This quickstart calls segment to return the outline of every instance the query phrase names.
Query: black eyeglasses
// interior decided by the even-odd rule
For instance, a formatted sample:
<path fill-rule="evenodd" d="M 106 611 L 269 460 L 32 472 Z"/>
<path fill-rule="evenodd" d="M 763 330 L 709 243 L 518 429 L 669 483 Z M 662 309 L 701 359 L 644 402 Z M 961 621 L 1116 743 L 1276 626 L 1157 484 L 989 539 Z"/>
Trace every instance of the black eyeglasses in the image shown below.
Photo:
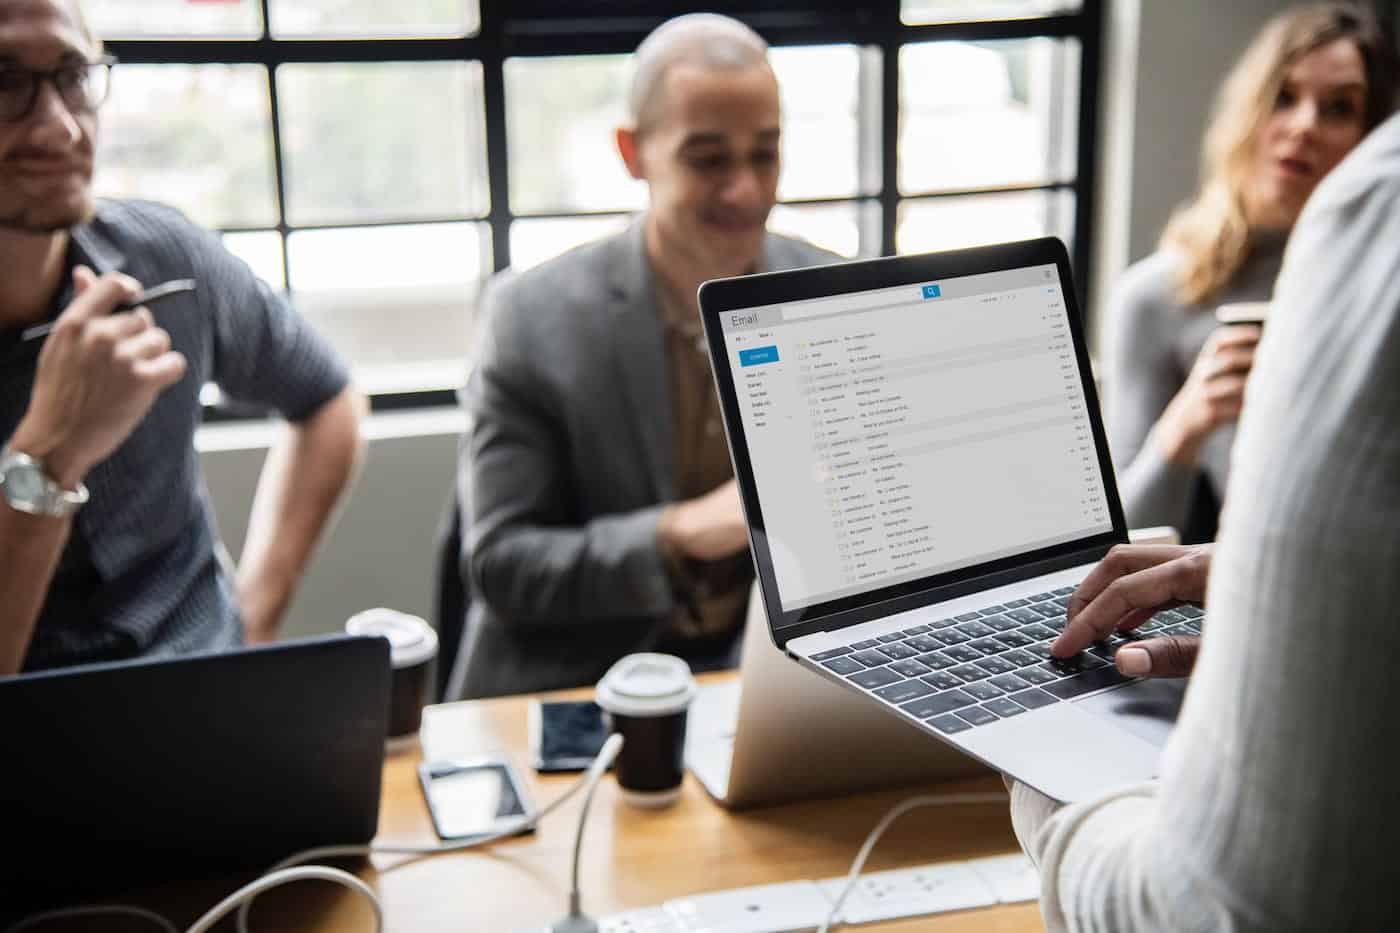
<path fill-rule="evenodd" d="M 107 99 L 111 83 L 111 69 L 117 60 L 111 56 L 105 56 L 97 61 L 63 65 L 50 70 L 42 71 L 0 65 L 0 122 L 17 122 L 28 118 L 33 111 L 43 82 L 47 81 L 53 84 L 67 108 L 72 112 L 93 112 Z"/>

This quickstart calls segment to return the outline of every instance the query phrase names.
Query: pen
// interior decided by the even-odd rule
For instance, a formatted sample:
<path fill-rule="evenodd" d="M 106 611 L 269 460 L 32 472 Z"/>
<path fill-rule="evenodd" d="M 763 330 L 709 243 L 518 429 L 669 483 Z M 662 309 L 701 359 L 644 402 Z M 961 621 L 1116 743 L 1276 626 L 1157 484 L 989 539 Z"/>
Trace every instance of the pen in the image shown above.
<path fill-rule="evenodd" d="M 130 301 L 117 306 L 116 311 L 130 311 L 143 305 L 148 305 L 168 296 L 195 291 L 197 282 L 193 279 L 176 279 L 157 285 L 145 290 Z M 30 327 L 22 331 L 20 337 L 21 343 L 46 337 L 53 328 L 55 323 L 51 321 Z"/>

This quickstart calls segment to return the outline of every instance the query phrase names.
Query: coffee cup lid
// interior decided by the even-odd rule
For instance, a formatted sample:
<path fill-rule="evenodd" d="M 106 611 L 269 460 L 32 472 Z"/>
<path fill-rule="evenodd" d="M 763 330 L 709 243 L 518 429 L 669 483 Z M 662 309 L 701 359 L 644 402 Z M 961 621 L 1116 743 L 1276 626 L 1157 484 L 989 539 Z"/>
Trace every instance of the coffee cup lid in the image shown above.
<path fill-rule="evenodd" d="M 392 665 L 396 668 L 409 667 L 426 662 L 436 655 L 438 644 L 437 634 L 427 622 L 418 617 L 387 608 L 375 608 L 358 613 L 347 620 L 345 627 L 349 634 L 385 637 L 390 643 Z"/>
<path fill-rule="evenodd" d="M 596 703 L 612 714 L 646 717 L 670 715 L 685 710 L 696 695 L 697 688 L 689 667 L 683 659 L 670 655 L 655 653 L 637 653 L 625 657 L 615 663 L 596 686 Z"/>

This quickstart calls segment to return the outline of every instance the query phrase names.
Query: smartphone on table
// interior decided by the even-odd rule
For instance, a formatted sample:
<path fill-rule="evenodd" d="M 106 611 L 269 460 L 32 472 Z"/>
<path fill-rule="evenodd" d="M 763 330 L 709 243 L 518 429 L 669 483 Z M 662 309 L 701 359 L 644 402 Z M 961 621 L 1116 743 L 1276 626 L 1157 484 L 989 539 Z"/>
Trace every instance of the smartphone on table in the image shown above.
<path fill-rule="evenodd" d="M 528 709 L 529 744 L 535 769 L 540 772 L 583 771 L 597 755 L 608 736 L 608 730 L 601 709 L 593 701 L 561 702 L 548 702 L 535 700 Z"/>
<path fill-rule="evenodd" d="M 535 809 L 519 776 L 507 758 L 495 756 L 477 758 L 424 762 L 419 765 L 419 777 L 436 832 L 444 840 L 467 841 L 500 832 L 535 815 Z M 530 827 L 519 832 L 533 831 Z"/>

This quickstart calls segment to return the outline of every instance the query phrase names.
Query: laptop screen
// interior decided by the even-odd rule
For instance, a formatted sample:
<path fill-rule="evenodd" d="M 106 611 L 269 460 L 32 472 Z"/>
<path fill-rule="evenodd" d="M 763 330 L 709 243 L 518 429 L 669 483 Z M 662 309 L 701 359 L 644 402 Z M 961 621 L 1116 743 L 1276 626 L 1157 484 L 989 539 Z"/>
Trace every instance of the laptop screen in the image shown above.
<path fill-rule="evenodd" d="M 1091 408 L 1077 355 L 1071 308 L 1055 262 L 725 310 L 718 318 L 754 484 L 780 607 L 784 613 L 1114 532 L 1115 495 L 1111 506 Z"/>

